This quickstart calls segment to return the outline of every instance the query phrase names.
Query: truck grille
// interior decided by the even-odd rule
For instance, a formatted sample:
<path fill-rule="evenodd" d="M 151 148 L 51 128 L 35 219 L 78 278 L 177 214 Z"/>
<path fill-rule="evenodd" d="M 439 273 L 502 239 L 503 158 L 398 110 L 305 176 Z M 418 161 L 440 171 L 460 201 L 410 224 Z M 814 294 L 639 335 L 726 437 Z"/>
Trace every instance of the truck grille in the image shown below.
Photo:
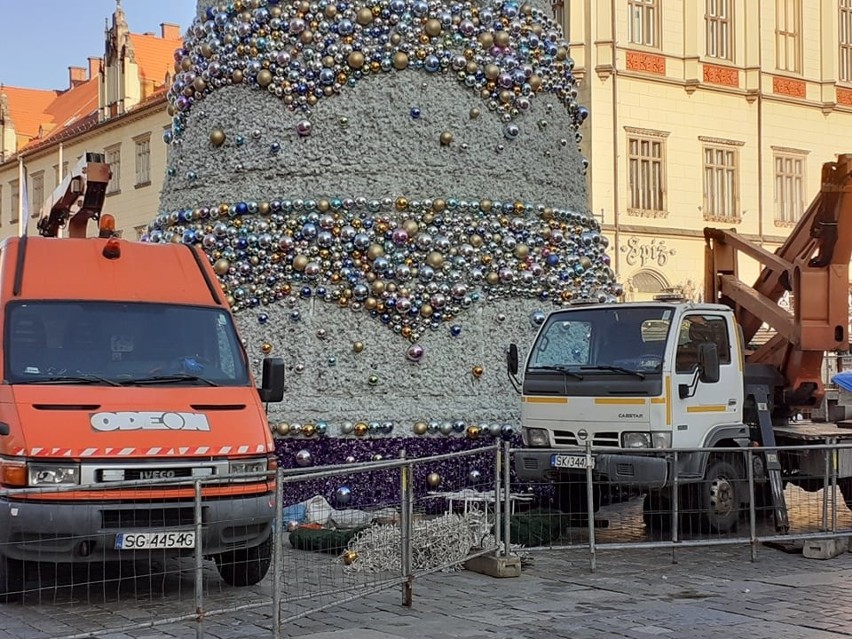
<path fill-rule="evenodd" d="M 185 507 L 165 508 L 118 509 L 106 510 L 101 511 L 103 529 L 119 529 L 146 528 L 161 529 L 171 527 L 190 526 L 195 523 L 194 507 Z M 202 522 L 206 521 L 206 508 L 202 508 Z"/>
<path fill-rule="evenodd" d="M 577 437 L 575 432 L 566 430 L 554 430 L 554 443 L 558 446 L 577 446 L 584 444 Z M 618 432 L 601 432 L 594 435 L 592 445 L 596 447 L 618 447 L 620 444 Z"/>

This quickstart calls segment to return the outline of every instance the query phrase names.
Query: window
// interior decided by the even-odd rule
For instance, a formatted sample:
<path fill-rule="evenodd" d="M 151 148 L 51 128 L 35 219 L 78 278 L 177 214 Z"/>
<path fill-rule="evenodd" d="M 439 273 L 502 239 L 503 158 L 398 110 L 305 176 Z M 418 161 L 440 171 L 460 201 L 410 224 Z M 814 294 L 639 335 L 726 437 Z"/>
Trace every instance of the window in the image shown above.
<path fill-rule="evenodd" d="M 630 196 L 629 209 L 635 214 L 647 215 L 645 214 L 657 215 L 665 212 L 665 202 L 664 139 L 659 137 L 643 136 L 632 136 L 628 138 L 629 161 L 629 182 Z"/>
<path fill-rule="evenodd" d="M 775 220 L 782 225 L 790 225 L 796 222 L 804 210 L 804 178 L 805 161 L 804 156 L 786 153 L 777 153 L 774 158 L 775 172 Z"/>
<path fill-rule="evenodd" d="M 106 195 L 120 193 L 120 145 L 116 145 L 105 149 L 105 161 L 110 166 L 111 176 L 109 183 L 106 190 Z"/>
<path fill-rule="evenodd" d="M 135 155 L 136 185 L 138 187 L 150 185 L 150 134 L 135 139 Z"/>
<path fill-rule="evenodd" d="M 701 344 L 710 343 L 716 345 L 719 358 L 719 363 L 723 365 L 731 363 L 731 351 L 728 336 L 727 324 L 724 318 L 717 316 L 692 315 L 684 318 L 681 324 L 675 363 L 677 373 L 691 373 L 699 363 L 699 348 Z"/>
<path fill-rule="evenodd" d="M 776 69 L 796 73 L 801 73 L 801 0 L 776 0 Z"/>
<path fill-rule="evenodd" d="M 18 212 L 20 197 L 19 180 L 14 180 L 9 182 L 10 192 L 10 220 L 13 224 L 18 222 Z"/>
<path fill-rule="evenodd" d="M 565 28 L 564 19 L 565 12 L 564 9 L 564 0 L 551 0 L 551 9 L 554 21 L 561 27 Z"/>
<path fill-rule="evenodd" d="M 738 153 L 737 149 L 715 146 L 704 146 L 704 173 L 703 210 L 704 218 L 731 220 L 740 221 L 739 200 L 738 169 Z"/>
<path fill-rule="evenodd" d="M 35 218 L 39 217 L 41 208 L 45 200 L 44 187 L 44 171 L 40 171 L 33 174 L 32 179 L 32 204 L 30 212 L 32 217 Z"/>
<path fill-rule="evenodd" d="M 732 60 L 731 0 L 706 0 L 706 12 L 705 16 L 706 30 L 706 57 L 728 60 Z"/>
<path fill-rule="evenodd" d="M 839 0 L 839 13 L 838 17 L 839 33 L 839 79 L 844 82 L 852 82 L 852 0 Z"/>
<path fill-rule="evenodd" d="M 630 43 L 653 47 L 658 47 L 659 19 L 658 0 L 628 0 L 629 14 L 628 26 Z"/>

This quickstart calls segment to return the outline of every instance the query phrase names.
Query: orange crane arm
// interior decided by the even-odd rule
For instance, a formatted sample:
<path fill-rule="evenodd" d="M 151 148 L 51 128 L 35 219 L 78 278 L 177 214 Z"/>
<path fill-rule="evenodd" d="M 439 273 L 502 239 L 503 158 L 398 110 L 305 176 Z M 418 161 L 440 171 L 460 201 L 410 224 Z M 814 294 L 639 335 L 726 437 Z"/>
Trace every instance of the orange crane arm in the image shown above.
<path fill-rule="evenodd" d="M 821 189 L 782 246 L 772 253 L 729 230 L 705 228 L 705 301 L 726 303 L 733 308 L 747 344 L 765 321 L 777 334 L 767 343 L 748 355 L 748 362 L 774 365 L 786 379 L 785 397 L 789 406 L 817 406 L 824 394 L 821 372 L 825 350 L 849 350 L 849 262 L 852 255 L 852 154 L 843 154 L 836 161 L 823 164 Z M 756 282 L 750 286 L 740 281 L 737 270 L 738 251 L 760 262 L 763 268 Z M 790 292 L 791 313 L 777 304 L 785 292 Z"/>
<path fill-rule="evenodd" d="M 104 203 L 107 186 L 111 177 L 110 166 L 104 162 L 103 154 L 93 153 L 85 153 L 57 187 L 42 207 L 37 225 L 40 235 L 54 237 L 58 235 L 59 229 L 67 225 L 69 230 L 69 237 L 85 237 L 87 224 L 90 219 L 99 219 Z"/>

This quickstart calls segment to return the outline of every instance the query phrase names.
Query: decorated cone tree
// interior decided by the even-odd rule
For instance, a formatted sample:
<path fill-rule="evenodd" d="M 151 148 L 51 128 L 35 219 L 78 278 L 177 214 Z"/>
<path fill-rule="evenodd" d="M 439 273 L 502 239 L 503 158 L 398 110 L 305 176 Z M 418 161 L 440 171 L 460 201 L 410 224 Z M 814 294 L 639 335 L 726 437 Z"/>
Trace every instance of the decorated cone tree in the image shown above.
<path fill-rule="evenodd" d="M 620 292 L 606 254 L 607 241 L 586 205 L 585 162 L 576 145 L 586 110 L 578 105 L 568 46 L 544 3 L 506 1 L 344 0 L 234 0 L 225 4 L 200 0 L 196 19 L 175 57 L 176 74 L 169 95 L 173 123 L 165 138 L 170 150 L 160 212 L 150 224 L 147 241 L 197 244 L 208 254 L 237 317 L 254 366 L 266 355 L 282 356 L 288 366 L 287 397 L 271 414 L 283 466 L 369 461 L 405 448 L 410 456 L 477 445 L 514 432 L 521 402 L 507 379 L 504 353 L 510 341 L 526 347 L 549 309 L 577 298 L 612 301 Z M 437 471 L 444 487 L 467 483 L 472 470 L 424 469 L 424 477 Z M 350 505 L 357 505 L 364 491 L 352 488 Z"/>

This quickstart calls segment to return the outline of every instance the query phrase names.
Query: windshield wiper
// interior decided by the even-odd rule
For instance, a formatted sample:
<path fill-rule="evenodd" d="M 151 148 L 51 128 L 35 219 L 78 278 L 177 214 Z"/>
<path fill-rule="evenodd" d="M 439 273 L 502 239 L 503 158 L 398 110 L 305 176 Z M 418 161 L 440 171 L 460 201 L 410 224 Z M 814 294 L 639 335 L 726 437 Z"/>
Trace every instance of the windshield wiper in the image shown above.
<path fill-rule="evenodd" d="M 583 375 L 580 374 L 571 370 L 567 366 L 549 365 L 541 366 L 530 367 L 530 371 L 536 371 L 543 370 L 554 371 L 562 373 L 565 377 L 571 376 L 578 380 L 583 380 Z"/>
<path fill-rule="evenodd" d="M 627 375 L 632 375 L 644 380 L 647 376 L 642 372 L 618 366 L 606 365 L 598 365 L 594 366 L 582 366 L 580 370 L 593 370 L 614 372 Z"/>
<path fill-rule="evenodd" d="M 37 378 L 30 380 L 24 380 L 15 383 L 34 384 L 104 384 L 112 386 L 118 386 L 122 385 L 113 380 L 93 374 L 80 374 L 76 375 L 59 375 L 42 378 Z"/>
<path fill-rule="evenodd" d="M 189 374 L 169 374 L 167 375 L 158 375 L 122 380 L 120 385 L 152 385 L 173 383 L 186 382 L 201 382 L 209 386 L 220 386 L 216 382 L 200 376 Z"/>

